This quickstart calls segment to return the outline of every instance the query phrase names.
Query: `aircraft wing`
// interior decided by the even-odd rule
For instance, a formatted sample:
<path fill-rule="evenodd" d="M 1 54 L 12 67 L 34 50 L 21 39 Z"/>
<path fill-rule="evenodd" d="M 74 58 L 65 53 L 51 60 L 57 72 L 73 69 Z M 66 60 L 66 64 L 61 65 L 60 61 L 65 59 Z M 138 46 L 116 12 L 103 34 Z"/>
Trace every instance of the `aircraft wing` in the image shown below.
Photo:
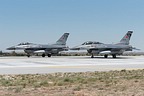
<path fill-rule="evenodd" d="M 35 51 L 42 50 L 50 51 L 54 49 L 61 50 L 65 48 L 27 48 L 24 50 L 31 50 Z"/>

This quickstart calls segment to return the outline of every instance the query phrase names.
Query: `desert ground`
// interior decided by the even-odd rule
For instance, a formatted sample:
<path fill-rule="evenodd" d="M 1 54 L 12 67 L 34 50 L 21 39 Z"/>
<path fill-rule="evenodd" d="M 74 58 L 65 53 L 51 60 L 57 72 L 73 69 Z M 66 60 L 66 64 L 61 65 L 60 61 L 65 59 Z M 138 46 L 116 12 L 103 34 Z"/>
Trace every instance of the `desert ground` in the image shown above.
<path fill-rule="evenodd" d="M 122 71 L 118 71 L 98 72 L 99 71 L 91 72 L 77 72 L 59 73 L 41 74 L 32 74 L 12 75 L 0 75 L 0 96 L 49 96 L 144 96 L 144 70 L 120 70 Z"/>

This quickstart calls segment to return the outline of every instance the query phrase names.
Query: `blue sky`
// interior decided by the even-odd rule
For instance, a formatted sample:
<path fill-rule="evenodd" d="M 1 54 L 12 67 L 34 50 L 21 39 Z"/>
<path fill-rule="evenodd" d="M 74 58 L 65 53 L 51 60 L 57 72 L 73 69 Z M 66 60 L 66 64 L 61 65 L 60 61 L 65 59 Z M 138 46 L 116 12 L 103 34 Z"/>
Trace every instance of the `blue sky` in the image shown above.
<path fill-rule="evenodd" d="M 54 43 L 65 31 L 70 33 L 67 44 L 71 47 L 78 45 L 86 41 L 92 40 L 93 41 L 99 41 L 105 43 L 117 43 L 124 35 L 129 29 L 134 31 L 131 41 L 131 45 L 140 49 L 144 51 L 144 43 L 143 39 L 144 35 L 144 0 L 0 0 L 0 32 L 1 36 L 0 41 L 0 50 L 5 50 L 5 48 L 15 45 L 22 42 L 27 42 L 47 44 L 48 43 Z"/>

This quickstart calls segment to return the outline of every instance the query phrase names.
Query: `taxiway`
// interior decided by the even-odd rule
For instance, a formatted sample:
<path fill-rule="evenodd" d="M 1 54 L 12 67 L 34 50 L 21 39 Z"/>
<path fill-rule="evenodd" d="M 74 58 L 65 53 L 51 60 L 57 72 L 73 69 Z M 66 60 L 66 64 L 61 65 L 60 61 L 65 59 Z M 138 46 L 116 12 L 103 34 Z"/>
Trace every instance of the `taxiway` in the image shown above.
<path fill-rule="evenodd" d="M 114 59 L 110 57 L 106 59 L 106 58 L 101 57 L 91 58 L 88 56 L 55 56 L 50 58 L 46 57 L 45 58 L 39 57 L 29 57 L 31 58 L 23 57 L 0 57 L 0 74 L 43 74 L 47 73 L 64 72 L 77 72 L 96 71 L 103 71 L 118 70 L 127 69 L 125 70 L 138 69 L 144 69 L 144 56 L 121 56 L 115 59 Z"/>

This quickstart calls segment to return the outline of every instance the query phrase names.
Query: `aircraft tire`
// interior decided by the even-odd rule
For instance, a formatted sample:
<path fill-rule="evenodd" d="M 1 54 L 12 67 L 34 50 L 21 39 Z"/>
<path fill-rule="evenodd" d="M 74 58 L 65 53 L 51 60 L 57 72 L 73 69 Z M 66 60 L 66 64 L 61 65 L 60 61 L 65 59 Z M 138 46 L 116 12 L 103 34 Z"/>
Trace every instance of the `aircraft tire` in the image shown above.
<path fill-rule="evenodd" d="M 51 54 L 48 54 L 48 57 L 51 57 Z"/>
<path fill-rule="evenodd" d="M 42 54 L 42 57 L 45 57 L 45 54 Z"/>
<path fill-rule="evenodd" d="M 30 54 L 27 54 L 28 59 L 30 56 Z"/>
<path fill-rule="evenodd" d="M 91 58 L 94 58 L 94 55 L 92 53 Z"/>
<path fill-rule="evenodd" d="M 108 58 L 108 55 L 104 55 L 104 58 Z"/>
<path fill-rule="evenodd" d="M 114 59 L 115 57 L 116 59 L 116 55 L 115 54 L 112 55 Z"/>

